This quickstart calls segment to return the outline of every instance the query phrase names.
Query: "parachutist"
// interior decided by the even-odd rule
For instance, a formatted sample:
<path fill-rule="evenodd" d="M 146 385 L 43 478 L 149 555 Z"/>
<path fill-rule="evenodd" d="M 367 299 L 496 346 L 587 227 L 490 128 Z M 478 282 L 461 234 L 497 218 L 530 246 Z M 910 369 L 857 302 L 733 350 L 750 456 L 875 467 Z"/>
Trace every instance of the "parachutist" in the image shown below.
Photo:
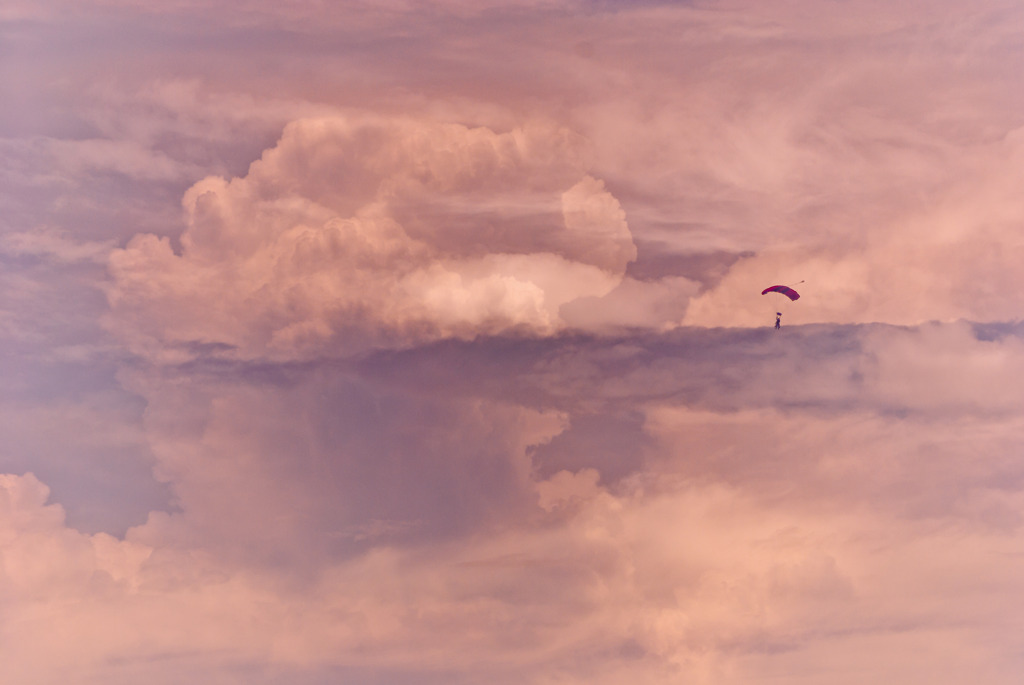
<path fill-rule="evenodd" d="M 761 295 L 765 295 L 769 293 L 777 293 L 783 295 L 791 301 L 797 301 L 800 297 L 799 293 L 789 286 L 783 285 L 775 285 L 764 289 Z M 780 329 L 782 312 L 777 311 L 776 316 L 775 328 L 776 330 Z"/>

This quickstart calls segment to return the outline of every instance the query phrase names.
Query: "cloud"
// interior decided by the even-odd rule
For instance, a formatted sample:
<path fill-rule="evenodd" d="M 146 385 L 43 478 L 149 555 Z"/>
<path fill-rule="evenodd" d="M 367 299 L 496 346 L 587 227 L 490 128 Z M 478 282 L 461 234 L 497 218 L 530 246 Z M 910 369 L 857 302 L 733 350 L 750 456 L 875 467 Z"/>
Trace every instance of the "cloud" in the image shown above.
<path fill-rule="evenodd" d="M 653 46 L 650 32 L 627 33 L 620 43 L 603 34 L 602 51 L 580 66 L 580 79 L 601 75 L 605 88 L 574 110 L 574 125 L 595 143 L 596 169 L 623 204 L 641 249 L 649 239 L 680 255 L 720 251 L 744 255 L 721 281 L 696 297 L 681 322 L 698 326 L 755 326 L 771 320 L 775 309 L 758 295 L 768 284 L 805 282 L 806 298 L 784 315 L 784 322 L 878 322 L 914 324 L 930 320 L 1013 320 L 1017 316 L 1012 294 L 1019 286 L 1015 264 L 1022 205 L 1008 181 L 1020 174 L 1019 131 L 1011 77 L 1000 68 L 1018 49 L 1006 41 L 1005 27 L 1019 25 L 1020 16 L 1001 3 L 971 8 L 943 7 L 950 21 L 922 22 L 906 7 L 872 7 L 855 21 L 834 22 L 803 4 L 772 3 L 754 8 L 731 2 L 710 13 L 697 8 L 663 8 L 623 15 L 621 21 L 646 25 L 656 13 L 660 30 L 686 36 L 687 54 L 667 58 Z M 608 80 L 607 73 L 629 58 L 628 79 Z M 951 26 L 972 26 L 970 41 Z"/>
<path fill-rule="evenodd" d="M 642 330 L 616 334 L 567 336 L 526 346 L 495 338 L 468 343 L 453 341 L 435 346 L 366 356 L 359 367 L 371 378 L 424 392 L 445 380 L 444 369 L 459 367 L 459 375 L 447 378 L 448 392 L 543 403 L 576 411 L 629 413 L 652 403 L 678 403 L 721 412 L 757 408 L 810 411 L 830 416 L 850 412 L 893 412 L 903 415 L 1001 417 L 1018 411 L 1022 397 L 1016 386 L 997 383 L 998 378 L 1013 374 L 1021 359 L 1020 340 L 1013 325 L 989 331 L 988 327 L 958 322 L 917 327 L 820 325 L 785 327 L 776 333 L 769 324 L 756 329 L 713 329 L 683 328 L 657 333 Z M 501 371 L 491 368 L 496 357 L 502 360 Z"/>
<path fill-rule="evenodd" d="M 1016 321 L 1019 148 L 1019 10 L 1001 2 L 968 5 L 855 2 L 845 14 L 812 2 L 478 4 L 245 4 L 231 9 L 115 0 L 90 7 L 59 3 L 6 10 L 13 53 L 12 104 L 2 115 L 8 236 L 0 240 L 8 298 L 3 314 L 5 476 L 0 477 L 0 627 L 9 678 L 32 683 L 526 683 L 530 685 L 817 682 L 1017 682 L 1021 668 L 1014 612 L 1020 598 L 1024 427 L 1020 415 L 1021 327 Z M 800 282 L 801 300 L 787 307 L 781 332 L 770 329 L 777 303 L 758 294 L 767 284 Z M 94 262 L 113 246 L 106 281 Z M 86 515 L 104 499 L 107 516 Z"/>
<path fill-rule="evenodd" d="M 160 478 L 169 483 L 181 512 L 153 517 L 148 545 L 165 538 L 187 546 L 214 545 L 220 554 L 250 563 L 259 558 L 284 570 L 304 567 L 305 560 L 347 557 L 373 544 L 452 539 L 492 523 L 525 517 L 536 507 L 553 509 L 598 485 L 612 491 L 649 476 L 652 487 L 684 477 L 739 488 L 761 499 L 789 491 L 800 514 L 815 515 L 851 501 L 868 502 L 896 517 L 977 517 L 976 525 L 1015 525 L 1013 497 L 1022 477 L 1010 458 L 1020 444 L 1019 391 L 986 391 L 1024 358 L 1018 338 L 985 339 L 963 324 L 921 330 L 880 327 L 823 328 L 785 341 L 774 330 L 671 333 L 624 338 L 480 339 L 374 354 L 355 362 L 287 365 L 209 361 L 133 374 L 129 387 L 147 401 L 145 428 Z M 960 380 L 939 374 L 953 358 L 965 372 Z M 531 488 L 547 481 L 541 506 Z M 989 458 L 964 460 L 976 451 Z"/>
<path fill-rule="evenodd" d="M 872 389 L 872 401 L 882 406 L 916 407 L 953 416 L 976 414 L 1001 416 L 1019 413 L 1024 396 L 1015 385 L 1005 383 L 1005 378 L 1015 376 L 1019 365 L 1024 361 L 1024 349 L 1018 336 L 1013 334 L 987 339 L 965 322 L 947 325 L 929 324 L 910 330 L 880 329 L 868 337 L 865 351 L 873 361 L 865 366 L 865 377 Z"/>
<path fill-rule="evenodd" d="M 0 237 L 0 251 L 8 255 L 16 256 L 27 255 L 49 257 L 58 262 L 71 263 L 83 261 L 105 263 L 113 246 L 112 241 L 104 243 L 94 242 L 79 243 L 71 239 L 61 231 L 47 228 L 40 228 L 29 231 L 6 233 Z"/>
<path fill-rule="evenodd" d="M 118 140 L 89 139 L 80 141 L 48 140 L 46 144 L 55 162 L 64 173 L 74 176 L 85 176 L 98 173 L 118 173 L 142 180 L 180 180 L 196 173 L 196 167 L 181 164 L 163 154 L 132 141 Z"/>
<path fill-rule="evenodd" d="M 647 474 L 611 491 L 596 484 L 594 473 L 583 470 L 536 482 L 536 513 L 513 527 L 452 539 L 438 545 L 379 545 L 351 559 L 318 564 L 315 579 L 284 587 L 256 568 L 226 564 L 223 554 L 151 543 L 160 529 L 155 521 L 129 534 L 127 542 L 97 535 L 90 539 L 62 528 L 58 511 L 41 505 L 46 492 L 31 479 L 7 479 L 20 487 L 21 503 L 3 514 L 38 551 L 65 540 L 55 561 L 71 579 L 25 574 L 38 596 L 22 587 L 6 616 L 21 620 L 18 645 L 36 645 L 43 624 L 27 619 L 61 587 L 74 587 L 97 568 L 110 577 L 94 597 L 74 588 L 77 609 L 49 616 L 47 630 L 83 647 L 46 664 L 34 648 L 13 652 L 12 673 L 64 675 L 73 664 L 87 674 L 83 682 L 125 682 L 164 670 L 193 671 L 202 679 L 230 676 L 218 654 L 235 664 L 257 663 L 249 682 L 272 682 L 273 673 L 302 676 L 328 667 L 390 674 L 391 682 L 416 682 L 446 673 L 449 681 L 487 677 L 495 682 L 613 682 L 633 672 L 644 682 L 658 683 L 684 676 L 693 682 L 768 682 L 770 673 L 809 677 L 807 663 L 849 679 L 852 655 L 860 655 L 861 669 L 879 682 L 898 682 L 906 668 L 928 670 L 941 683 L 958 682 L 958 661 L 969 644 L 988 644 L 984 655 L 966 657 L 986 665 L 995 683 L 1012 682 L 1016 657 L 992 632 L 1019 591 L 1019 540 L 1004 527 L 973 528 L 965 510 L 947 519 L 894 516 L 854 490 L 836 490 L 833 503 L 760 490 L 756 481 L 726 483 L 668 474 Z M 916 652 L 877 648 L 892 643 L 936 649 L 930 666 Z M 841 448 L 853 434 L 881 436 L 868 423 L 838 439 Z M 814 448 L 803 435 L 787 449 Z M 693 453 L 680 452 L 671 459 L 682 466 Z M 734 427 L 750 417 L 719 417 Z M 93 549 L 98 561 L 73 556 Z M 1004 501 L 1019 511 L 1021 503 L 1016 495 Z"/>
<path fill-rule="evenodd" d="M 176 512 L 153 514 L 148 524 L 134 529 L 135 538 L 155 547 L 170 545 L 203 550 L 240 566 L 268 564 L 287 577 L 315 573 L 318 564 L 364 552 L 371 545 L 436 543 L 517 514 L 532 506 L 530 452 L 564 429 L 563 413 L 480 397 L 464 398 L 403 392 L 362 380 L 345 367 L 313 366 L 260 377 L 258 369 L 197 369 L 187 374 L 174 369 L 136 373 L 125 381 L 146 400 L 145 429 L 154 458 L 156 475 L 171 486 Z"/>
<path fill-rule="evenodd" d="M 374 344 L 390 344 L 518 330 L 546 336 L 564 327 L 559 308 L 576 299 L 607 294 L 619 283 L 635 249 L 621 208 L 601 182 L 585 173 L 582 143 L 562 128 L 531 126 L 506 133 L 408 120 L 356 122 L 341 119 L 303 120 L 289 126 L 278 145 L 253 164 L 245 178 L 209 178 L 191 187 L 184 200 L 188 222 L 180 255 L 156 236 L 139 236 L 110 258 L 114 286 L 109 290 L 115 328 L 140 353 L 192 342 L 227 344 L 242 354 L 294 358 Z"/>

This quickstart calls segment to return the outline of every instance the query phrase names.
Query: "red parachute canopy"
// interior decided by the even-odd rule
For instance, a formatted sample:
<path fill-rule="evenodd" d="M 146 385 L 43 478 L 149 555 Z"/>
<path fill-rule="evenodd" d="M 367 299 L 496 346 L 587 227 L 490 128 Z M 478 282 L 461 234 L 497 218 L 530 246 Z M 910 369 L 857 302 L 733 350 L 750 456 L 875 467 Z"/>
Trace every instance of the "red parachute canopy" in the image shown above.
<path fill-rule="evenodd" d="M 774 285 L 763 290 L 761 294 L 764 295 L 770 292 L 776 292 L 784 295 L 795 302 L 801 296 L 793 289 L 784 285 Z"/>

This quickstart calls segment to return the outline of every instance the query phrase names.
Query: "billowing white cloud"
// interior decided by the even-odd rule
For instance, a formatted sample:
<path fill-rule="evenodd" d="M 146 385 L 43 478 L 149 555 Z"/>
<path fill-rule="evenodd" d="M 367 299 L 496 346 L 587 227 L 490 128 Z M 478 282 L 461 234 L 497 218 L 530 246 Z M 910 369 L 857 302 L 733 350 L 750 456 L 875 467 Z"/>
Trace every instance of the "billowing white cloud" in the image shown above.
<path fill-rule="evenodd" d="M 512 331 L 546 335 L 565 327 L 559 308 L 577 299 L 605 295 L 618 284 L 635 250 L 621 207 L 600 181 L 586 174 L 583 142 L 561 128 L 537 124 L 502 134 L 486 129 L 409 120 L 302 120 L 289 125 L 279 143 L 251 166 L 248 175 L 235 179 L 207 178 L 191 188 L 184 199 L 188 225 L 176 255 L 167 239 L 142 235 L 111 256 L 113 326 L 137 352 L 155 354 L 189 344 L 219 344 L 235 348 L 241 356 L 299 357 L 361 348 L 364 344 L 391 344 Z"/>

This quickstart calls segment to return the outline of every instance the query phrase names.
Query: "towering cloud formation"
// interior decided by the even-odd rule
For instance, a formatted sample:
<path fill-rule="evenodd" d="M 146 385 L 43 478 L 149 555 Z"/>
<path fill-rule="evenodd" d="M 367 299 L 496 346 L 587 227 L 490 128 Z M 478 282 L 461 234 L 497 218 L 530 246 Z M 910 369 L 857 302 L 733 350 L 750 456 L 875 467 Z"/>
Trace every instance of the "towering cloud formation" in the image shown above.
<path fill-rule="evenodd" d="M 242 357 L 297 358 L 382 345 L 512 331 L 545 336 L 565 326 L 559 308 L 579 298 L 605 295 L 618 284 L 636 252 L 621 207 L 600 181 L 586 174 L 584 142 L 563 128 L 536 124 L 506 132 L 416 120 L 330 119 L 295 121 L 244 177 L 229 180 L 212 176 L 194 185 L 184 197 L 187 225 L 178 255 L 168 240 L 145 234 L 112 255 L 110 263 L 115 282 L 109 293 L 117 328 L 136 352 L 180 358 L 192 346 L 229 348 Z"/>

